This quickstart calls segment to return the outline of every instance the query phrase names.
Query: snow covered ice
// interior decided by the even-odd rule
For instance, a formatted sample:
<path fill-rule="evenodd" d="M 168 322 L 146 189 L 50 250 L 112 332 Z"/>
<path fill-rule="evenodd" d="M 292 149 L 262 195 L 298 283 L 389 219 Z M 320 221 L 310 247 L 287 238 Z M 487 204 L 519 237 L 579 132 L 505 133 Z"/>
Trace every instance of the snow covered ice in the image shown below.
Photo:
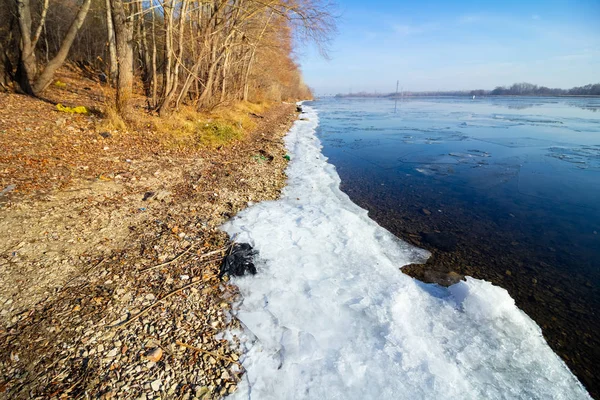
<path fill-rule="evenodd" d="M 305 106 L 307 120 L 297 121 L 285 139 L 292 160 L 287 171 L 289 179 L 281 199 L 252 206 L 224 225 L 223 229 L 239 241 L 250 243 L 259 253 L 256 260 L 257 275 L 233 279 L 243 295 L 236 314 L 246 328 L 241 335 L 245 354 L 241 359 L 247 372 L 233 397 L 244 399 L 590 399 L 588 393 L 543 339 L 540 328 L 516 306 L 506 291 L 487 282 L 470 278 L 447 289 L 419 282 L 399 271 L 400 266 L 424 260 L 428 254 L 399 240 L 367 217 L 367 212 L 354 204 L 339 189 L 340 180 L 333 166 L 327 163 L 314 132 L 318 122 L 317 111 Z"/>

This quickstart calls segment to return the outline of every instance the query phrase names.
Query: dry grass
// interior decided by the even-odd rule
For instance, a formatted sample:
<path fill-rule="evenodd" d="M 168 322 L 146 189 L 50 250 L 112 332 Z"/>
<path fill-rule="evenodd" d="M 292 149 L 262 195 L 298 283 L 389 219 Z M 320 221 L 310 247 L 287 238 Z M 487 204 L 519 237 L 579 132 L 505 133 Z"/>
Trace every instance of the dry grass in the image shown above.
<path fill-rule="evenodd" d="M 240 102 L 220 107 L 208 112 L 199 112 L 190 107 L 185 107 L 166 118 L 161 118 L 157 116 L 147 114 L 135 122 L 137 130 L 146 129 L 156 134 L 158 140 L 169 149 L 197 149 L 203 147 L 215 148 L 228 145 L 245 137 L 247 133 L 255 129 L 257 116 L 266 111 L 271 105 L 266 103 L 257 104 L 246 102 Z M 107 124 L 114 124 L 115 119 L 107 111 Z"/>
<path fill-rule="evenodd" d="M 103 118 L 99 121 L 98 126 L 98 130 L 119 131 L 127 131 L 127 126 L 125 122 L 119 115 L 116 109 L 113 105 L 106 105 L 104 111 Z"/>
<path fill-rule="evenodd" d="M 109 132 L 114 136 L 140 134 L 147 140 L 155 141 L 164 150 L 173 150 L 179 152 L 196 151 L 203 148 L 216 148 L 229 145 L 247 136 L 248 132 L 256 128 L 259 116 L 267 111 L 274 103 L 262 102 L 254 103 L 248 102 L 224 103 L 209 111 L 198 112 L 193 106 L 186 106 L 166 117 L 161 117 L 146 111 L 146 99 L 142 93 L 141 84 L 136 82 L 133 101 L 134 115 L 131 121 L 125 121 L 118 115 L 113 101 L 115 93 L 113 88 L 83 77 L 75 66 L 69 66 L 58 71 L 54 85 L 50 86 L 45 95 L 51 102 L 64 104 L 69 107 L 86 106 L 96 117 L 100 117 L 95 126 L 97 132 Z"/>

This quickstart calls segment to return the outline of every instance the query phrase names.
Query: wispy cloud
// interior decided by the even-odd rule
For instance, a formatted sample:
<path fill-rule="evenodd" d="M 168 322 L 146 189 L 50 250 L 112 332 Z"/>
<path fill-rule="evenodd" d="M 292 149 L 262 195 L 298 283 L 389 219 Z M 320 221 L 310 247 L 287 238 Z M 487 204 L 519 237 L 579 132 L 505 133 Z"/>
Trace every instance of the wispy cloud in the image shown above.
<path fill-rule="evenodd" d="M 533 14 L 531 18 L 534 20 L 541 20 L 541 16 L 537 14 Z"/>
<path fill-rule="evenodd" d="M 394 24 L 392 27 L 393 31 L 398 34 L 404 36 L 416 35 L 425 33 L 433 31 L 438 29 L 439 25 L 434 23 L 430 23 L 426 24 L 419 25 L 401 24 Z"/>

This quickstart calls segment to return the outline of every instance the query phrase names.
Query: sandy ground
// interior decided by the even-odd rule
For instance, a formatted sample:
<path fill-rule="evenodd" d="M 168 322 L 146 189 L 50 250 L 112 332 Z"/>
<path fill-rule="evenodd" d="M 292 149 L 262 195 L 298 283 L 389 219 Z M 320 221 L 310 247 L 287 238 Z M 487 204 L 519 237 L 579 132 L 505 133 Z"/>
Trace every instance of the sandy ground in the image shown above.
<path fill-rule="evenodd" d="M 282 138 L 297 115 L 293 104 L 277 104 L 256 118 L 256 128 L 241 140 L 217 149 L 173 150 L 161 147 L 161 141 L 145 131 L 109 133 L 102 130 L 100 117 L 59 113 L 54 103 L 12 94 L 0 94 L 0 192 L 0 265 L 0 349 L 0 398 L 101 396 L 105 398 L 139 398 L 178 397 L 217 398 L 234 391 L 242 373 L 234 345 L 217 334 L 227 329 L 235 329 L 238 323 L 227 314 L 237 290 L 218 278 L 219 265 L 230 242 L 216 227 L 251 202 L 277 198 L 284 183 L 285 153 Z M 71 99 L 92 102 L 103 94 L 91 91 L 73 90 Z"/>

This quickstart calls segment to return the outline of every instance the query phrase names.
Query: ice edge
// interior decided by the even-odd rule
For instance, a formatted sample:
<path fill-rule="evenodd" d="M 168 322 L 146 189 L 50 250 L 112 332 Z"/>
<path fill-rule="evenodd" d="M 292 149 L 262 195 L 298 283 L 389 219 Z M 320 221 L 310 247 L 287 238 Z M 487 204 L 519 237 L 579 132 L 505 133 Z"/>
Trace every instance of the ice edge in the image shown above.
<path fill-rule="evenodd" d="M 411 399 L 452 398 L 470 399 L 521 398 L 590 399 L 588 393 L 543 339 L 540 328 L 516 306 L 506 291 L 487 282 L 470 278 L 447 289 L 421 283 L 399 272 L 398 267 L 424 259 L 429 254 L 400 240 L 368 218 L 367 212 L 356 205 L 339 188 L 340 180 L 334 168 L 321 153 L 321 145 L 315 134 L 319 116 L 313 108 L 304 105 L 306 119 L 295 122 L 285 141 L 292 158 L 287 170 L 288 184 L 279 200 L 259 203 L 247 209 L 222 227 L 238 241 L 251 243 L 259 252 L 258 275 L 234 279 L 243 299 L 234 312 L 246 328 L 241 337 L 244 354 L 242 359 L 246 374 L 233 397 L 262 399 L 335 398 Z"/>

